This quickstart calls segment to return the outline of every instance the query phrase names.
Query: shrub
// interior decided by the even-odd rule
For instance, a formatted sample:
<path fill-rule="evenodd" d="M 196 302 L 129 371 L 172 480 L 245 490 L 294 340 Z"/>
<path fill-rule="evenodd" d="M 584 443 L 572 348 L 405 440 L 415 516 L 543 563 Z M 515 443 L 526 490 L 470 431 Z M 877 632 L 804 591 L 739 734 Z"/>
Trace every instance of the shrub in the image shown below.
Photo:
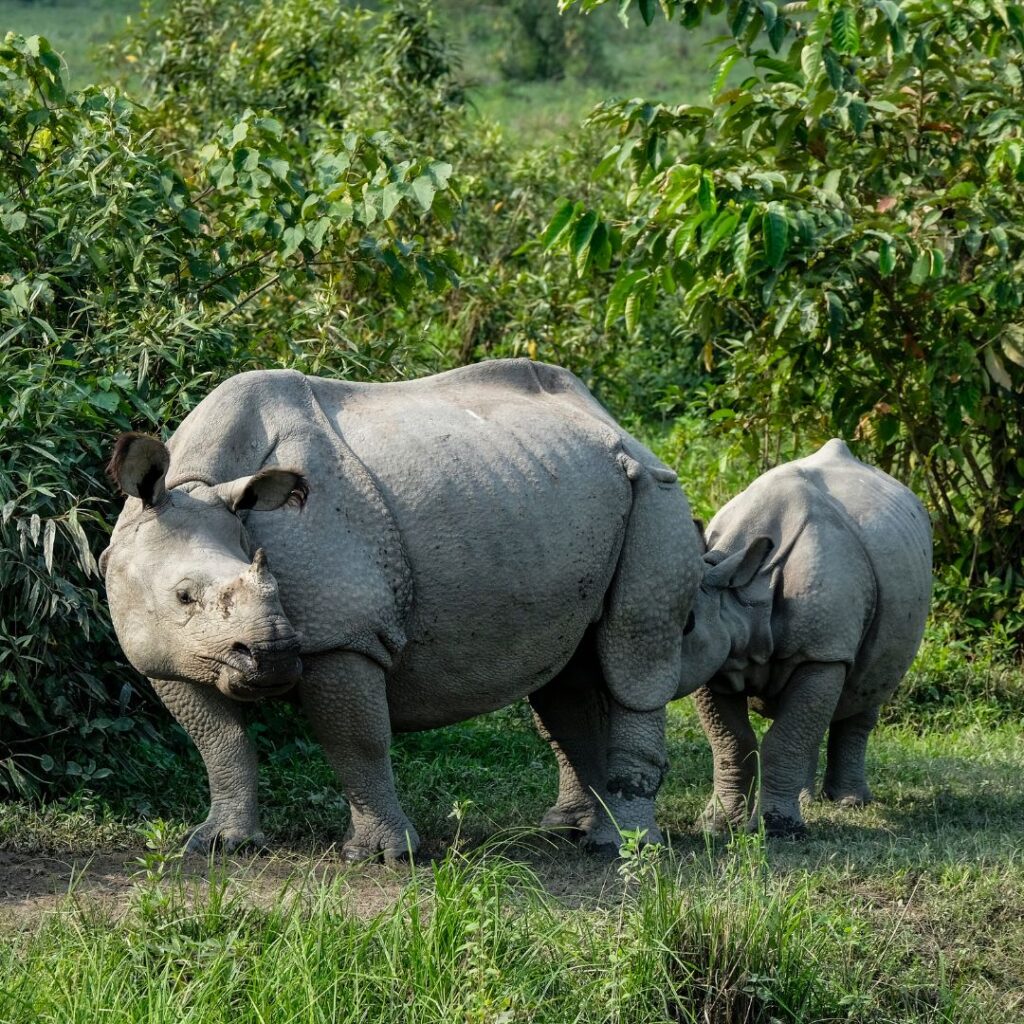
<path fill-rule="evenodd" d="M 449 165 L 402 154 L 403 144 L 391 136 L 353 130 L 308 140 L 265 112 L 247 110 L 207 129 L 204 146 L 186 159 L 141 127 L 137 107 L 113 89 L 68 92 L 59 59 L 44 39 L 8 36 L 0 48 L 0 362 L 7 385 L 0 395 L 0 789 L 31 793 L 47 782 L 100 778 L 131 763 L 123 734 L 147 729 L 132 677 L 114 641 L 99 590 L 95 560 L 116 511 L 101 472 L 112 437 L 121 429 L 174 423 L 221 379 L 247 367 L 306 359 L 340 368 L 393 362 L 405 356 L 383 348 L 360 352 L 333 345 L 306 348 L 281 336 L 265 341 L 260 328 L 312 312 L 325 320 L 342 305 L 354 317 L 402 303 L 420 282 L 439 289 L 451 278 L 451 256 L 426 248 L 432 210 L 447 189 Z M 293 304 L 299 292 L 306 303 L 297 313 Z"/>
<path fill-rule="evenodd" d="M 1024 291 L 1018 271 L 1023 255 L 1024 150 L 1020 141 L 1024 22 L 1021 5 L 915 0 L 854 4 L 823 0 L 791 5 L 666 1 L 660 7 L 689 27 L 726 7 L 730 37 L 719 52 L 709 106 L 648 104 L 640 100 L 603 104 L 590 120 L 620 133 L 597 173 L 629 172 L 629 212 L 600 218 L 587 202 L 566 203 L 549 226 L 548 245 L 569 250 L 576 272 L 613 262 L 618 272 L 607 296 L 606 321 L 637 329 L 651 301 L 667 293 L 677 297 L 679 328 L 702 352 L 707 384 L 700 404 L 763 465 L 840 432 L 871 460 L 922 488 L 935 514 L 939 558 L 960 571 L 968 588 L 983 579 L 1009 593 L 1006 609 L 1021 605 L 1024 497 Z M 648 24 L 658 12 L 654 2 L 638 4 Z M 604 0 L 580 0 L 585 11 Z"/>

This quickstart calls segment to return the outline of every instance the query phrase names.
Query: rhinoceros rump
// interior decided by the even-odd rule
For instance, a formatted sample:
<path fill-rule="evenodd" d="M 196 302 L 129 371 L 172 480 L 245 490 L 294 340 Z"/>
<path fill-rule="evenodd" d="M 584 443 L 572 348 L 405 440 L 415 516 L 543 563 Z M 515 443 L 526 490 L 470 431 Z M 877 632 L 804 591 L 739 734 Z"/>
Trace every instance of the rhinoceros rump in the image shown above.
<path fill-rule="evenodd" d="M 864 773 L 866 744 L 882 704 L 889 699 L 911 664 L 922 637 L 931 595 L 931 531 L 927 513 L 913 493 L 888 475 L 857 460 L 840 439 L 832 439 L 812 456 L 772 469 L 724 506 L 707 527 L 703 582 L 683 643 L 684 679 L 679 696 L 694 691 L 702 723 L 713 749 L 715 793 L 701 820 L 712 831 L 729 824 L 756 827 L 762 817 L 769 834 L 800 834 L 804 827 L 798 799 L 813 797 L 820 745 L 827 729 L 829 734 L 824 796 L 850 806 L 871 800 Z M 757 741 L 748 719 L 748 706 L 774 720 L 761 745 L 761 793 L 756 795 Z"/>
<path fill-rule="evenodd" d="M 212 810 L 188 844 L 195 850 L 259 837 L 254 751 L 244 731 L 244 701 L 280 693 L 293 685 L 350 801 L 353 828 L 344 850 L 351 859 L 401 855 L 419 842 L 395 795 L 389 752 L 392 731 L 426 730 L 487 712 L 529 695 L 540 730 L 555 751 L 560 771 L 559 796 L 544 822 L 583 831 L 593 846 L 618 845 L 615 827 L 644 829 L 657 840 L 652 804 L 664 770 L 664 706 L 680 689 L 682 628 L 695 598 L 701 561 L 685 498 L 668 469 L 613 421 L 573 375 L 555 367 L 519 360 L 484 363 L 412 382 L 358 385 L 276 370 L 240 374 L 218 387 L 185 420 L 167 444 L 135 435 L 121 439 L 110 471 L 129 496 L 103 561 L 112 620 L 125 653 L 196 742 L 208 769 Z"/>

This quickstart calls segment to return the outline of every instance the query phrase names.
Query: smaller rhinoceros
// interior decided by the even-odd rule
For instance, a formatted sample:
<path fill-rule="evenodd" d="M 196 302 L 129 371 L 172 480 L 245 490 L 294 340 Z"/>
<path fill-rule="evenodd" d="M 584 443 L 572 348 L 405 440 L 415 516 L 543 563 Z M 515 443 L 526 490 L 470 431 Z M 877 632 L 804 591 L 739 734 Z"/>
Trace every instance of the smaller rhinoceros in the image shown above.
<path fill-rule="evenodd" d="M 768 471 L 718 512 L 705 533 L 704 573 L 694 612 L 687 624 L 683 655 L 687 670 L 680 696 L 693 689 L 702 723 L 714 753 L 714 795 L 700 819 L 704 828 L 715 831 L 729 825 L 756 829 L 762 819 L 769 835 L 801 835 L 805 830 L 799 800 L 813 798 L 819 751 L 826 729 L 829 737 L 823 796 L 846 806 L 861 806 L 872 799 L 865 777 L 866 744 L 882 704 L 890 698 L 915 657 L 923 632 L 931 594 L 931 532 L 928 516 L 915 494 L 886 474 L 855 459 L 843 441 L 835 438 L 811 456 Z M 748 719 L 748 708 L 774 720 L 761 745 L 759 798 L 754 802 L 758 768 L 757 739 Z"/>

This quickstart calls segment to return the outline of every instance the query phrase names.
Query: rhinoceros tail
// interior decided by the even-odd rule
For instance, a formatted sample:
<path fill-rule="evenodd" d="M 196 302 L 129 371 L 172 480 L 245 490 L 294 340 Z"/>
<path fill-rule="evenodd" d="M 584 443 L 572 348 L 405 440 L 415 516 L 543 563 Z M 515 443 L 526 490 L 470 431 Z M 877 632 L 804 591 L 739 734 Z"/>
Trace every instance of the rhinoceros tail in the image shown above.
<path fill-rule="evenodd" d="M 646 472 L 658 483 L 675 483 L 678 478 L 677 474 L 669 468 L 655 465 L 644 465 L 624 451 L 619 453 L 618 460 L 626 474 L 627 478 L 632 482 L 639 480 Z"/>

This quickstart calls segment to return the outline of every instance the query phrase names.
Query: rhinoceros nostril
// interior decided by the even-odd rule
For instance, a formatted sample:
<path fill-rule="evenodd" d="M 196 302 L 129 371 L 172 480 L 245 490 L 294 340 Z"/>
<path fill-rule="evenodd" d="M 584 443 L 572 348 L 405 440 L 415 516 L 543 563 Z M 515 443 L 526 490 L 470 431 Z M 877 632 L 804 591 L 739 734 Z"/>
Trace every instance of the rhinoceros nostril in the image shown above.
<path fill-rule="evenodd" d="M 233 653 L 239 654 L 245 658 L 251 660 L 255 660 L 251 650 L 247 645 L 237 642 L 232 644 L 231 649 Z"/>

